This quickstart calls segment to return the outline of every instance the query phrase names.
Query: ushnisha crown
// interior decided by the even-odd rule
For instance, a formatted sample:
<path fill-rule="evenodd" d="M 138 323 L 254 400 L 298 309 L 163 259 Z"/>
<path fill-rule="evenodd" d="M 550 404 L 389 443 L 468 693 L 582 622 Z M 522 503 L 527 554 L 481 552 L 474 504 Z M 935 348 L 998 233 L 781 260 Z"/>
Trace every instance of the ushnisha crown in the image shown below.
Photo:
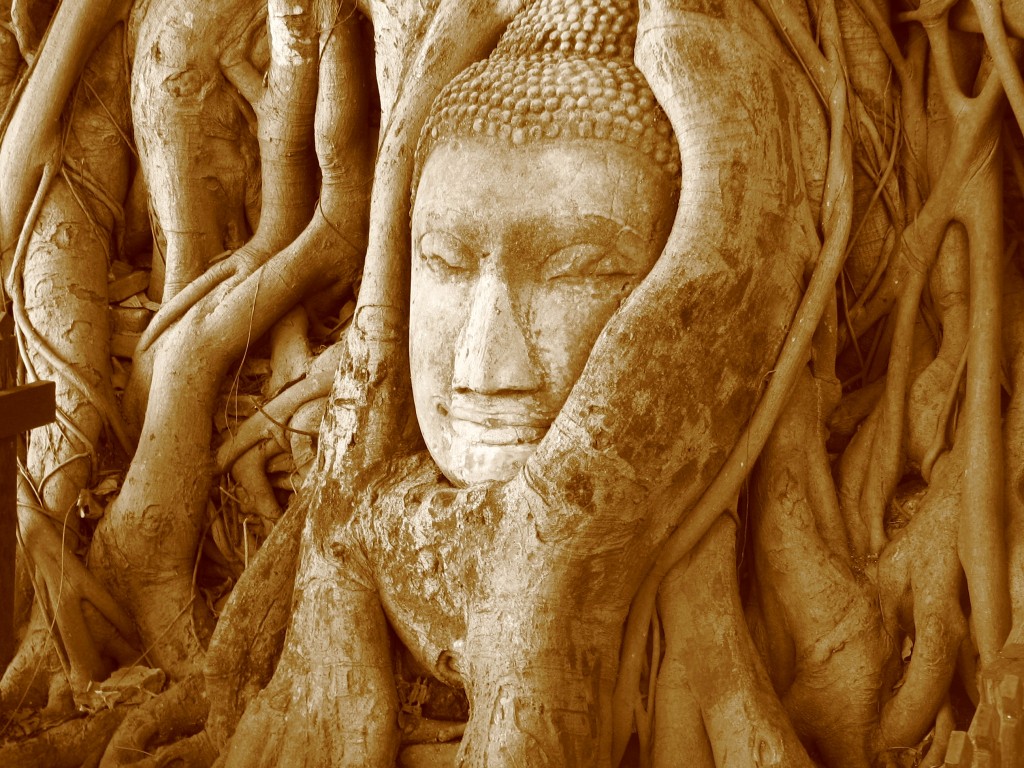
<path fill-rule="evenodd" d="M 467 68 L 439 93 L 421 134 L 416 157 L 416 179 L 434 145 L 447 140 L 479 137 L 499 140 L 515 145 L 561 138 L 607 140 L 636 149 L 673 177 L 681 173 L 678 147 L 668 119 L 632 59 L 638 18 L 634 0 L 536 0 L 510 23 L 490 57 Z"/>

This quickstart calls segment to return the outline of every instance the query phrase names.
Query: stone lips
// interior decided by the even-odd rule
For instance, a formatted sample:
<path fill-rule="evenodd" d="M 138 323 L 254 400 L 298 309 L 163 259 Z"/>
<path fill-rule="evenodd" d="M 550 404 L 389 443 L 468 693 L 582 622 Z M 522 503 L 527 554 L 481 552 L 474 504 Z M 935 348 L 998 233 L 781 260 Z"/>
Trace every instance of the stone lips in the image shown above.
<path fill-rule="evenodd" d="M 632 59 L 638 15 L 633 0 L 540 0 L 530 5 L 510 23 L 491 56 L 470 66 L 445 87 L 434 102 L 417 147 L 415 188 L 421 167 L 435 144 L 446 140 L 475 137 L 501 140 L 513 145 L 559 138 L 609 140 L 638 150 L 673 177 L 681 173 L 678 146 L 668 120 Z"/>

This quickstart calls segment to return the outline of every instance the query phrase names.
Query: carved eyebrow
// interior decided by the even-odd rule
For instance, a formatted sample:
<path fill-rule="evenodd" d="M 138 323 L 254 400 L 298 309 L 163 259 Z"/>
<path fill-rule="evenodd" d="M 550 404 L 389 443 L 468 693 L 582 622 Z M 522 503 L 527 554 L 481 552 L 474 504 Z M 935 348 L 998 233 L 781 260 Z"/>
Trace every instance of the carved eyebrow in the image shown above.
<path fill-rule="evenodd" d="M 414 226 L 413 230 L 417 229 L 422 233 L 445 231 L 450 230 L 453 214 L 464 224 L 468 222 L 472 224 L 481 219 L 481 211 L 447 205 L 443 207 L 431 206 L 419 209 L 413 219 L 419 219 L 418 227 Z"/>
<path fill-rule="evenodd" d="M 426 228 L 417 240 L 417 244 L 421 249 L 426 245 L 432 244 L 436 246 L 446 247 L 453 250 L 470 250 L 470 246 L 465 243 L 464 240 L 446 229 L 442 229 Z"/>
<path fill-rule="evenodd" d="M 640 234 L 625 222 L 613 217 L 600 214 L 588 213 L 581 216 L 582 221 L 603 233 L 608 234 L 613 234 L 616 239 L 622 234 L 626 234 L 635 240 L 637 244 L 642 245 L 643 240 Z"/>

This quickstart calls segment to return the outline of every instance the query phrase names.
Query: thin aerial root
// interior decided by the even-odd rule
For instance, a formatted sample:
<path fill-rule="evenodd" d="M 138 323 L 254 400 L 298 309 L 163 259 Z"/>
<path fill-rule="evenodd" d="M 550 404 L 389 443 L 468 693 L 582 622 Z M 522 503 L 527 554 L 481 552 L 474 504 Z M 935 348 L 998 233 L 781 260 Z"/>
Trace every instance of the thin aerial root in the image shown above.
<path fill-rule="evenodd" d="M 994 660 L 1010 631 L 1011 618 L 1004 513 L 1004 457 L 1002 433 L 1002 277 L 1003 273 L 1002 210 L 999 193 L 1001 168 L 993 161 L 997 155 L 988 154 L 984 165 L 970 181 L 964 193 L 966 209 L 961 214 L 968 232 L 970 247 L 970 334 L 968 342 L 967 384 L 964 402 L 963 431 L 966 466 L 971 469 L 964 475 L 962 495 L 965 514 L 961 522 L 959 541 L 960 558 L 966 574 L 975 636 L 983 666 Z"/>
<path fill-rule="evenodd" d="M 943 765 L 950 738 L 955 727 L 955 718 L 951 702 L 948 695 L 936 718 L 932 738 L 932 742 L 919 765 L 919 768 L 939 768 Z"/>
<path fill-rule="evenodd" d="M 946 437 L 949 429 L 950 419 L 957 401 L 960 387 L 966 368 L 968 356 L 968 348 L 965 344 L 956 371 L 948 389 L 936 422 L 933 440 L 923 458 L 921 468 L 921 475 L 926 482 L 930 482 L 931 474 L 935 463 L 946 447 Z"/>

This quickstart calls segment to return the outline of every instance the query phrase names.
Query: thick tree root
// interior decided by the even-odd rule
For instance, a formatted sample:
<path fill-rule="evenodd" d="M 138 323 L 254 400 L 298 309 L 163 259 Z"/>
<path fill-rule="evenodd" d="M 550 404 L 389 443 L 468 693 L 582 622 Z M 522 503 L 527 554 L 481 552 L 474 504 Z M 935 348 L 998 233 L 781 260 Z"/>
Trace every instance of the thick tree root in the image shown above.
<path fill-rule="evenodd" d="M 258 4 L 249 0 L 236 0 L 193 7 L 180 0 L 160 0 L 151 4 L 139 28 L 132 78 L 132 112 L 140 158 L 146 170 L 153 209 L 167 240 L 164 293 L 168 299 L 202 274 L 213 255 L 242 244 L 247 230 L 243 204 L 246 160 L 240 146 L 251 153 L 245 142 L 248 132 L 237 105 L 229 93 L 217 62 L 225 39 L 236 37 L 256 12 Z"/>
<path fill-rule="evenodd" d="M 69 713 L 74 707 L 65 665 L 58 652 L 49 622 L 38 605 L 34 607 L 17 653 L 6 669 L 0 684 L 0 717 L 4 718 L 0 723 L 0 738 L 5 732 L 9 713 L 24 708 L 42 708 L 55 713 Z"/>
<path fill-rule="evenodd" d="M 357 273 L 360 253 L 356 244 L 363 240 L 366 212 L 360 172 L 369 161 L 364 142 L 354 141 L 338 155 L 347 165 L 335 170 L 322 158 L 324 178 L 333 170 L 335 181 L 344 180 L 351 188 L 322 190 L 321 203 L 309 219 L 292 215 L 286 223 L 264 216 L 249 251 L 236 252 L 245 276 L 226 282 L 204 298 L 152 349 L 152 386 L 146 404 L 144 436 L 117 500 L 102 520 L 94 539 L 113 564 L 109 577 L 131 607 L 154 657 L 175 676 L 186 675 L 201 663 L 205 624 L 202 620 L 194 637 L 189 619 L 194 597 L 190 576 L 206 511 L 212 470 L 208 459 L 214 402 L 229 365 L 303 297 L 331 282 L 350 282 Z M 314 107 L 298 98 L 318 81 L 316 64 L 333 75 L 321 74 L 319 100 L 333 103 L 342 93 L 348 97 L 343 111 L 333 113 L 333 120 L 305 126 L 302 133 L 333 140 L 336 134 L 362 136 L 367 117 L 357 74 L 361 55 L 352 19 L 325 33 L 327 41 L 322 59 L 317 57 L 315 16 L 308 6 L 284 25 L 287 38 L 293 22 L 303 26 L 303 66 L 293 74 L 302 81 L 302 87 L 274 89 L 276 67 L 287 71 L 295 51 L 272 44 L 270 93 L 282 100 L 273 106 L 287 114 L 292 94 L 311 116 Z M 137 364 L 132 377 L 148 387 L 147 366 Z M 163 450 L 167 439 L 177 445 L 172 459 Z M 335 228 L 333 217 L 349 225 L 342 232 Z M 154 36 L 164 35 L 155 21 Z M 264 175 L 264 193 L 272 179 Z M 193 355 L 194 344 L 204 351 Z M 179 26 L 177 33 L 191 35 Z"/>
<path fill-rule="evenodd" d="M 22 508 L 20 524 L 35 586 L 36 602 L 23 640 L 17 655 L 5 672 L 0 688 L 0 708 L 47 704 L 49 709 L 65 709 L 71 706 L 71 697 L 85 692 L 90 682 L 104 679 L 113 665 L 131 663 L 138 658 L 138 638 L 131 620 L 87 567 L 65 547 L 47 518 L 34 510 Z"/>
<path fill-rule="evenodd" d="M 285 453 L 287 447 L 273 440 L 264 440 L 246 452 L 234 465 L 232 474 L 237 484 L 237 493 L 241 512 L 245 515 L 255 515 L 262 523 L 263 529 L 268 532 L 281 515 L 281 509 L 267 474 L 266 465 L 272 459 Z"/>
<path fill-rule="evenodd" d="M 210 699 L 210 710 L 206 727 L 211 741 L 219 752 L 233 733 L 240 717 L 248 704 L 270 679 L 282 647 L 292 605 L 292 594 L 301 530 L 306 520 L 305 507 L 298 499 L 278 524 L 234 589 L 211 641 L 206 660 L 205 675 L 206 692 Z"/>
<path fill-rule="evenodd" d="M 878 564 L 878 579 L 882 616 L 889 633 L 898 644 L 906 637 L 913 637 L 914 645 L 902 684 L 882 709 L 875 747 L 878 751 L 919 742 L 931 727 L 940 708 L 944 703 L 957 663 L 957 655 L 968 628 L 958 601 L 962 575 L 956 547 L 957 527 L 963 516 L 959 499 L 962 455 L 956 450 L 936 464 L 935 477 L 911 522 L 894 536 Z"/>
<path fill-rule="evenodd" d="M 881 626 L 871 594 L 859 581 L 851 568 L 844 538 L 828 535 L 838 525 L 838 504 L 830 483 L 814 480 L 822 473 L 828 478 L 828 464 L 824 452 L 823 415 L 828 412 L 819 395 L 820 384 L 805 371 L 767 446 L 758 470 L 753 510 L 754 560 L 768 666 L 775 685 L 799 731 L 823 754 L 830 765 L 866 768 L 870 763 L 870 735 L 877 724 L 878 692 L 886 686 L 884 676 L 894 651 Z M 827 693 L 833 686 L 846 692 L 841 702 Z"/>
<path fill-rule="evenodd" d="M 224 768 L 298 768 L 322 760 L 322 765 L 340 768 L 393 768 L 398 748 L 397 701 L 388 649 L 388 629 L 374 590 L 353 580 L 324 558 L 307 550 L 296 583 L 296 603 L 284 651 L 269 685 L 261 691 L 245 711 L 229 745 Z M 361 632 L 349 631 L 359 625 Z"/>
<path fill-rule="evenodd" d="M 78 718 L 48 729 L 41 734 L 24 741 L 0 745 L 0 764 L 7 768 L 79 768 L 94 762 L 106 747 L 111 735 L 129 712 L 130 707 L 119 706 L 112 709 L 104 710 L 84 718 Z"/>
<path fill-rule="evenodd" d="M 124 768 L 138 764 L 140 758 L 152 753 L 159 746 L 193 734 L 201 729 L 207 715 L 209 706 L 202 678 L 196 675 L 172 685 L 169 689 L 136 708 L 126 716 L 110 740 L 98 768 Z"/>
<path fill-rule="evenodd" d="M 735 521 L 723 515 L 689 557 L 674 569 L 663 583 L 658 597 L 666 636 L 666 657 L 658 675 L 655 703 L 656 718 L 654 768 L 677 766 L 681 754 L 694 754 L 696 764 L 726 768 L 752 765 L 809 768 L 813 765 L 775 693 L 743 619 L 736 573 Z M 708 742 L 703 746 L 696 740 L 703 730 Z"/>

